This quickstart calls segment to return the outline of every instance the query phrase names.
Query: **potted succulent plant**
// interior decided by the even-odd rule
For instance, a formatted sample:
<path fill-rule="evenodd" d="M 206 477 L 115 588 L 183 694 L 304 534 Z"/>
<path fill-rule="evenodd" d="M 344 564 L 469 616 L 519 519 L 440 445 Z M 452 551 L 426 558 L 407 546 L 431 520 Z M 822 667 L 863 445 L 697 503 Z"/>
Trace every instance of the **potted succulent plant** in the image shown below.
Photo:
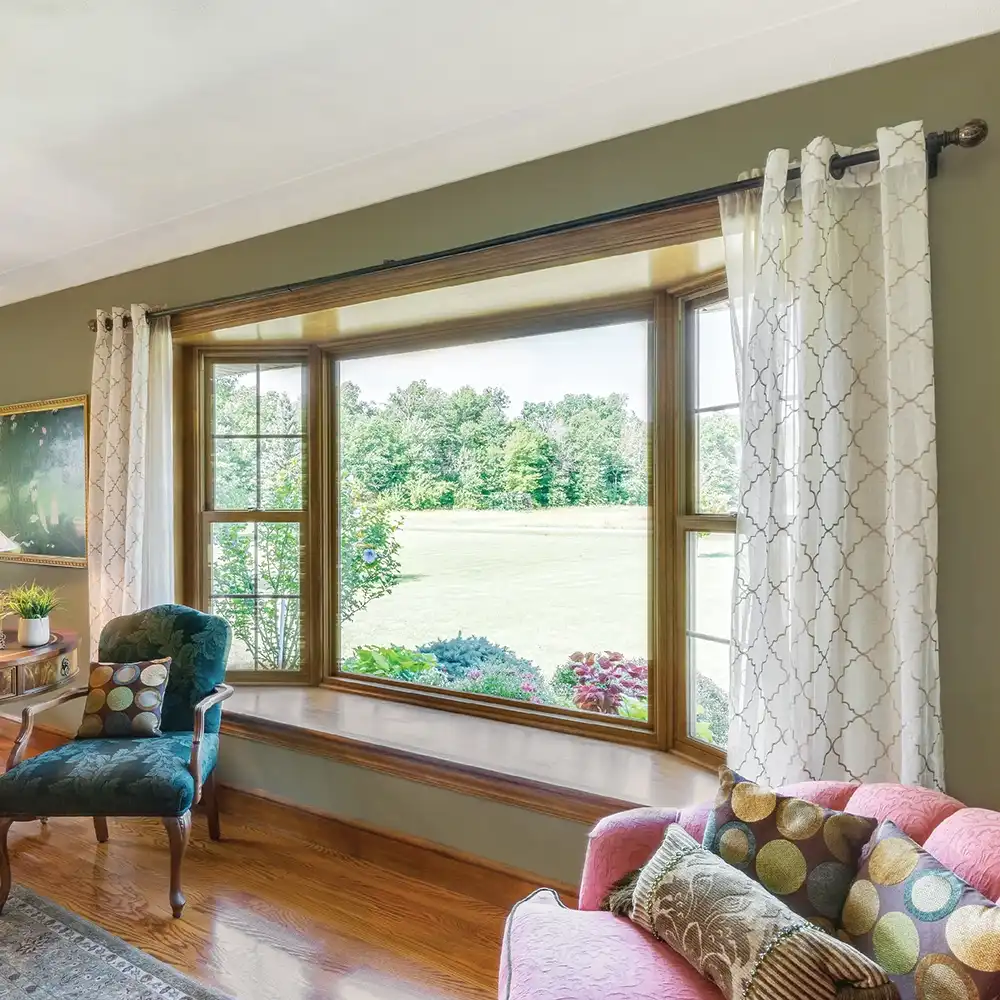
<path fill-rule="evenodd" d="M 40 646 L 48 643 L 51 635 L 49 619 L 51 612 L 59 608 L 60 602 L 54 589 L 42 587 L 33 581 L 32 583 L 10 588 L 0 596 L 0 608 L 6 613 L 14 613 L 20 616 L 17 634 L 19 644 L 23 646 Z"/>

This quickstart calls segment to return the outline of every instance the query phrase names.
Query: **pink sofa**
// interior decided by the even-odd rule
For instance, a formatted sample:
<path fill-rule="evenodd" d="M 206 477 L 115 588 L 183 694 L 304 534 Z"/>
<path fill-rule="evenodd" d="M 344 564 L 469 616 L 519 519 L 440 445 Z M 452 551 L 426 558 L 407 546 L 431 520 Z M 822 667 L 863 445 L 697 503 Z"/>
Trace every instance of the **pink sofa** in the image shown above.
<path fill-rule="evenodd" d="M 637 809 L 606 817 L 591 831 L 581 883 L 579 911 L 565 908 L 551 890 L 540 890 L 515 906 L 507 920 L 501 957 L 499 997 L 503 1000 L 716 1000 L 721 994 L 680 956 L 627 920 L 596 909 L 612 883 L 650 858 L 669 824 L 677 821 L 700 842 L 711 805 L 683 809 Z M 888 818 L 983 894 L 996 901 L 1000 895 L 1000 812 L 967 807 L 948 795 L 920 788 L 891 784 L 854 785 L 840 782 L 809 782 L 786 787 L 783 791 L 837 809 L 882 820 Z"/>

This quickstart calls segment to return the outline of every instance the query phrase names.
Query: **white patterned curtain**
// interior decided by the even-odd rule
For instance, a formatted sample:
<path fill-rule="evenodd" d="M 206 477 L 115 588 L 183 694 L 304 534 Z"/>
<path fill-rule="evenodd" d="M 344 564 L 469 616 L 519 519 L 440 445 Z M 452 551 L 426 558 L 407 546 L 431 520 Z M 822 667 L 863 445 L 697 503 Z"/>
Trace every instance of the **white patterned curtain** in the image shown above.
<path fill-rule="evenodd" d="M 937 485 L 926 161 L 922 125 L 912 123 L 878 131 L 879 163 L 849 169 L 841 180 L 830 177 L 827 166 L 832 154 L 853 152 L 818 137 L 802 152 L 802 181 L 788 185 L 789 152 L 777 149 L 768 156 L 762 190 L 721 199 L 742 419 L 741 507 L 738 522 L 729 762 L 743 776 L 775 785 L 805 779 L 892 781 L 944 787 L 936 609 L 937 557 Z"/>
<path fill-rule="evenodd" d="M 99 633 L 109 619 L 174 599 L 172 403 L 172 347 L 168 319 L 157 319 L 150 328 L 146 307 L 133 305 L 128 315 L 122 307 L 97 313 L 97 334 L 92 375 L 88 515 L 88 535 L 91 657 L 96 658 Z"/>

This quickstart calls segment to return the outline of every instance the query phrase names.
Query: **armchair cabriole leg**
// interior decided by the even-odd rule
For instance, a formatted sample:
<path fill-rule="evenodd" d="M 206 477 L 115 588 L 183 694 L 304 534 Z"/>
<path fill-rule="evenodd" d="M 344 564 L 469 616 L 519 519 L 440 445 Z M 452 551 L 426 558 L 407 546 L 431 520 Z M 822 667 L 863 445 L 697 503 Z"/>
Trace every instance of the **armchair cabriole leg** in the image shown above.
<path fill-rule="evenodd" d="M 94 816 L 93 821 L 97 840 L 100 844 L 107 842 L 109 838 L 109 831 L 106 817 L 100 817 Z"/>
<path fill-rule="evenodd" d="M 7 841 L 9 829 L 15 819 L 6 817 L 0 819 L 0 914 L 2 912 L 10 892 L 12 883 Z"/>
<path fill-rule="evenodd" d="M 203 800 L 210 837 L 214 841 L 219 841 L 221 836 L 216 778 L 214 770 L 205 781 L 203 789 Z"/>
<path fill-rule="evenodd" d="M 183 858 L 189 839 L 191 827 L 191 813 L 188 811 L 177 817 L 163 817 L 162 821 L 168 835 L 170 846 L 170 901 L 173 915 L 176 919 L 181 917 L 186 901 L 181 886 L 181 871 Z"/>

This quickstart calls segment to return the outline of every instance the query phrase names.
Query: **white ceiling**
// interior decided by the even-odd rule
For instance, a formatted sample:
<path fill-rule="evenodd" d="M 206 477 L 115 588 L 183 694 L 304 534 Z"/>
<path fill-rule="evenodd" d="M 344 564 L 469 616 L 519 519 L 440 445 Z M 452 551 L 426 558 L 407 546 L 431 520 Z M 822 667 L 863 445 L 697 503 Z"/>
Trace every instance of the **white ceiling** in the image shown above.
<path fill-rule="evenodd" d="M 0 305 L 223 244 L 1000 29 L 1000 4 L 987 0 L 530 0 L 22 0 L 0 0 Z"/>

